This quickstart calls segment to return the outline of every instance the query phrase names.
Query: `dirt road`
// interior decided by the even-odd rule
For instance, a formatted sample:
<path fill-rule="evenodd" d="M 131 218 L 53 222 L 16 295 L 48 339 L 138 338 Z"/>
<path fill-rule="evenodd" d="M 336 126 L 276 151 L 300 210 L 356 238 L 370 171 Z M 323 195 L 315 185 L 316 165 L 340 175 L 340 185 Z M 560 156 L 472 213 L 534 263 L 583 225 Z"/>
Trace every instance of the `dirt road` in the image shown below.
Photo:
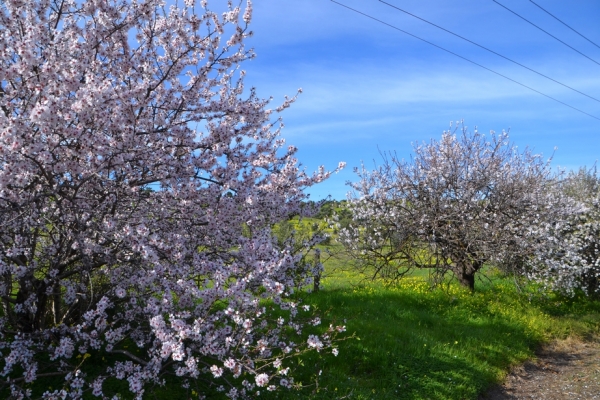
<path fill-rule="evenodd" d="M 509 375 L 503 385 L 493 388 L 487 393 L 478 399 L 482 400 L 514 400 L 518 399 L 571 400 L 585 400 L 600 399 L 600 341 L 584 342 L 573 340 L 565 340 L 548 345 L 538 352 L 537 359 L 528 362 L 514 369 Z"/>

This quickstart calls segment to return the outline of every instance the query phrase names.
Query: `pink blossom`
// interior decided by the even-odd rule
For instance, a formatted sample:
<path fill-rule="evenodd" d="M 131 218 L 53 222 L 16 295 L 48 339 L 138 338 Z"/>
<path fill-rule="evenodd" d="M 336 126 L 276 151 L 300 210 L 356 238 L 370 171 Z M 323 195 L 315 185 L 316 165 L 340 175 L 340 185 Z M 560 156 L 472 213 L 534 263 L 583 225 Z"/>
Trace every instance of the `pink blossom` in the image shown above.
<path fill-rule="evenodd" d="M 275 242 L 272 225 L 298 215 L 306 215 L 306 189 L 327 179 L 332 173 L 321 167 L 312 175 L 299 166 L 296 147 L 285 143 L 276 113 L 293 105 L 296 94 L 274 105 L 247 88 L 239 65 L 255 56 L 247 45 L 253 2 L 181 2 L 147 1 L 87 0 L 61 2 L 33 0 L 0 1 L 0 209 L 3 221 L 0 248 L 1 293 L 5 294 L 0 332 L 28 332 L 1 336 L 2 376 L 23 372 L 23 380 L 12 382 L 10 390 L 22 397 L 38 376 L 38 359 L 47 360 L 44 371 L 79 371 L 66 376 L 65 390 L 44 393 L 43 398 L 79 397 L 86 390 L 101 398 L 104 378 L 126 380 L 133 398 L 142 398 L 147 387 L 161 382 L 164 372 L 211 384 L 211 380 L 258 373 L 255 383 L 262 388 L 277 371 L 272 359 L 292 357 L 298 352 L 330 346 L 330 339 L 292 344 L 283 323 L 301 332 L 304 323 L 296 320 L 297 306 L 289 296 L 303 288 L 310 274 L 302 265 L 303 253 L 293 241 Z M 232 398 L 250 395 L 256 384 L 224 389 Z M 104 362 L 81 359 L 94 349 L 94 354 L 115 353 Z"/>
<path fill-rule="evenodd" d="M 260 374 L 255 377 L 256 385 L 260 387 L 262 387 L 266 386 L 269 381 L 269 377 L 267 374 L 263 373 L 261 374 Z"/>
<path fill-rule="evenodd" d="M 314 335 L 309 335 L 309 337 L 307 341 L 309 347 L 314 348 L 318 351 L 323 347 L 323 343 L 320 340 L 318 336 Z"/>
<path fill-rule="evenodd" d="M 217 378 L 221 377 L 223 373 L 223 369 L 214 365 L 212 366 L 211 366 L 210 370 L 214 377 Z"/>

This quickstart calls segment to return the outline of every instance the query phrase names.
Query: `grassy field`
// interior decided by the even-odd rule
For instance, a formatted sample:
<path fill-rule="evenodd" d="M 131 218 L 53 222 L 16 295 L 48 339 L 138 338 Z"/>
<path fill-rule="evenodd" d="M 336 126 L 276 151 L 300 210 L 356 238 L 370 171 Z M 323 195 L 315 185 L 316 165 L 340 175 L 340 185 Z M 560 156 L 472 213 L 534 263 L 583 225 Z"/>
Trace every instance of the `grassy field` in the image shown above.
<path fill-rule="evenodd" d="M 380 282 L 363 282 L 355 273 L 338 270 L 324 279 L 322 291 L 308 295 L 305 301 L 321 310 L 325 317 L 323 322 L 345 320 L 349 335 L 356 336 L 339 344 L 339 354 L 336 358 L 331 354 L 304 356 L 297 371 L 297 378 L 306 386 L 302 391 L 278 394 L 272 398 L 361 399 L 474 399 L 491 385 L 501 381 L 510 367 L 532 357 L 536 348 L 549 340 L 571 336 L 590 339 L 600 332 L 600 304 L 581 297 L 571 299 L 539 291 L 537 287 L 527 286 L 520 293 L 510 280 L 490 272 L 487 279 L 478 282 L 476 292 L 471 293 L 455 285 L 433 290 L 422 276 L 414 276 L 394 285 L 386 285 Z"/>

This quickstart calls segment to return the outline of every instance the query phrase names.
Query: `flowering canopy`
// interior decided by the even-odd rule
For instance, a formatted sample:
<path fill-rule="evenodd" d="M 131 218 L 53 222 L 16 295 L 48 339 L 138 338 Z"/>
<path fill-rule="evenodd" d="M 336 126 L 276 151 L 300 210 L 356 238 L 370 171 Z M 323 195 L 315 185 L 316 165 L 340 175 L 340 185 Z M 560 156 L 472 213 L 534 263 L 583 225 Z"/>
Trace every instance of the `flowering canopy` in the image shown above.
<path fill-rule="evenodd" d="M 363 167 L 358 173 L 360 180 L 352 184 L 355 194 L 351 198 L 350 207 L 354 217 L 354 224 L 340 233 L 343 243 L 375 276 L 398 278 L 412 268 L 433 268 L 435 278 L 441 279 L 447 271 L 452 271 L 461 284 L 473 289 L 476 272 L 487 262 L 513 267 L 532 255 L 531 245 L 538 236 L 534 234 L 547 205 L 546 186 L 549 182 L 549 163 L 527 150 L 520 152 L 509 142 L 507 133 L 496 134 L 492 132 L 489 138 L 476 131 L 471 134 L 463 125 L 459 132 L 444 132 L 440 141 L 414 146 L 414 157 L 408 162 L 400 159 L 394 154 L 385 157 L 381 166 L 371 173 Z"/>
<path fill-rule="evenodd" d="M 530 277 L 551 287 L 567 294 L 574 294 L 576 290 L 581 290 L 588 295 L 600 297 L 600 177 L 595 169 L 591 170 L 581 169 L 577 173 L 572 172 L 557 186 L 553 192 L 556 204 L 554 218 L 546 223 L 544 244 L 537 247 L 530 272 Z"/>
<path fill-rule="evenodd" d="M 15 398 L 31 395 L 26 386 L 40 376 L 65 375 L 65 388 L 43 394 L 48 398 L 79 397 L 84 390 L 103 397 L 103 381 L 108 375 L 129 381 L 129 389 L 140 398 L 148 382 L 161 382 L 165 372 L 194 378 L 204 375 L 224 386 L 231 381 L 230 398 L 269 384 L 290 385 L 290 379 L 277 379 L 283 357 L 298 346 L 283 336 L 286 327 L 299 332 L 302 326 L 293 321 L 297 306 L 286 299 L 297 284 L 296 259 L 285 249 L 274 248 L 269 228 L 274 222 L 299 212 L 304 188 L 328 178 L 324 169 L 311 176 L 298 169 L 294 147 L 285 148 L 279 133 L 282 125 L 252 89 L 246 91 L 239 63 L 254 56 L 244 45 L 253 8 L 249 0 L 245 6 L 229 3 L 222 15 L 212 11 L 205 0 L 167 3 L 157 0 L 3 0 L 0 4 L 0 291 L 2 306 L 0 321 L 0 348 L 4 361 L 0 375 Z M 77 356 L 100 351 L 116 354 L 118 359 L 99 376 L 88 376 Z M 267 319 L 262 298 L 290 311 L 288 317 L 272 321 Z M 304 343 L 305 347 L 325 346 L 328 335 Z M 236 389 L 234 379 L 254 374 Z M 287 98 L 277 112 L 289 106 L 295 98 Z"/>

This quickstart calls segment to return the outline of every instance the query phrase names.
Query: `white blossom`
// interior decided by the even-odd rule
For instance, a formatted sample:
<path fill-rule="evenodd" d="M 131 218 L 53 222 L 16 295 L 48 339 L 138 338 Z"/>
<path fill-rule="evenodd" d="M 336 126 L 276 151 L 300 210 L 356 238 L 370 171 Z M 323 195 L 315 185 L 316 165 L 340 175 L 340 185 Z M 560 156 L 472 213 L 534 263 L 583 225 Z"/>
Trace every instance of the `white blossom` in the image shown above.
<path fill-rule="evenodd" d="M 247 88 L 239 65 L 255 56 L 246 45 L 253 2 L 185 2 L 94 0 L 68 1 L 0 0 L 0 254 L 2 313 L 0 343 L 3 388 L 22 396 L 39 377 L 37 360 L 46 360 L 43 371 L 79 371 L 66 376 L 64 390 L 46 392 L 42 398 L 78 398 L 87 389 L 100 398 L 104 378 L 126 380 L 133 399 L 143 398 L 147 386 L 161 383 L 164 372 L 204 382 L 227 376 L 235 378 L 260 371 L 256 383 L 261 388 L 279 371 L 271 364 L 275 356 L 284 359 L 311 347 L 291 342 L 283 322 L 302 330 L 290 295 L 303 287 L 310 277 L 291 241 L 280 245 L 273 241 L 272 225 L 296 215 L 310 215 L 303 206 L 307 198 L 306 189 L 327 179 L 332 174 L 321 167 L 312 175 L 299 166 L 294 145 L 288 147 L 281 136 L 282 124 L 274 114 L 294 104 L 296 96 L 286 97 L 276 106 Z M 232 398 L 248 396 L 256 385 L 222 389 Z M 90 354 L 117 353 L 118 357 L 104 363 L 85 361 Z M 270 313 L 283 314 L 280 323 Z M 5 381 L 22 373 L 22 380 Z M 323 340 L 322 347 L 331 346 L 331 339 Z M 264 301 L 274 305 L 267 312 Z"/>

